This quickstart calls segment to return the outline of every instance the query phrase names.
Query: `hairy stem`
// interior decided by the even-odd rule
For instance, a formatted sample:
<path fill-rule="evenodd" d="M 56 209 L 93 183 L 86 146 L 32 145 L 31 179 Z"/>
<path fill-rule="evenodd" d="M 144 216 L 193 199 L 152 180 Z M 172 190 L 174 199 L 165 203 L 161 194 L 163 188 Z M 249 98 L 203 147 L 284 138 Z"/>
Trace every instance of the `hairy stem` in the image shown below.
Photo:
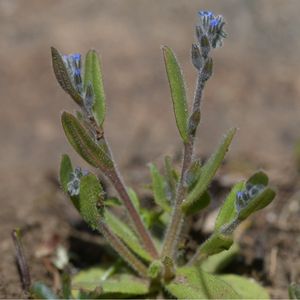
<path fill-rule="evenodd" d="M 191 165 L 192 161 L 194 147 L 194 143 L 196 130 L 194 130 L 193 134 L 190 135 L 188 143 L 184 144 L 184 149 L 182 167 L 180 179 L 178 184 L 176 193 L 175 204 L 173 210 L 171 221 L 168 226 L 165 236 L 164 241 L 161 257 L 168 256 L 174 258 L 175 251 L 176 251 L 183 225 L 184 220 L 184 216 L 181 209 L 181 205 L 185 198 L 187 193 L 187 188 L 184 181 L 185 179 L 185 175 L 187 171 Z M 194 97 L 192 113 L 199 111 L 200 113 L 200 107 L 202 96 L 203 89 L 205 84 L 201 72 L 198 75 L 197 80 L 196 89 Z M 193 124 L 193 127 L 197 128 L 199 121 L 197 124 Z"/>
<path fill-rule="evenodd" d="M 156 248 L 150 235 L 142 221 L 139 215 L 130 198 L 125 185 L 120 175 L 116 169 L 113 170 L 108 172 L 107 171 L 107 175 L 122 199 L 125 206 L 130 216 L 141 239 L 143 243 L 145 248 L 154 259 L 158 258 L 158 253 Z"/>
<path fill-rule="evenodd" d="M 138 273 L 143 277 L 145 277 L 147 273 L 147 269 L 145 265 L 129 250 L 117 236 L 113 234 L 105 223 L 101 222 L 100 222 L 99 226 L 99 230 L 108 242 L 117 253 Z"/>

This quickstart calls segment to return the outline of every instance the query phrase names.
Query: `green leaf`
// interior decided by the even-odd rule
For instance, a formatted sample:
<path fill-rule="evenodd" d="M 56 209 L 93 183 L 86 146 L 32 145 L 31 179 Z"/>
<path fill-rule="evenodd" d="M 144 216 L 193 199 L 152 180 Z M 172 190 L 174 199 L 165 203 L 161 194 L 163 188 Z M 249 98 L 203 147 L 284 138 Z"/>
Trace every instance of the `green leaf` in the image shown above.
<path fill-rule="evenodd" d="M 211 274 L 207 273 L 200 269 L 195 267 L 183 267 L 177 269 L 176 278 L 168 284 L 165 285 L 166 290 L 178 299 L 240 299 L 239 294 L 227 283 L 216 276 Z"/>
<path fill-rule="evenodd" d="M 105 102 L 105 96 L 103 84 L 103 79 L 101 67 L 101 62 L 99 56 L 95 50 L 91 50 L 86 54 L 85 65 L 85 70 L 84 85 L 86 89 L 89 82 L 92 84 L 95 100 L 93 107 L 94 116 L 98 125 L 102 126 L 105 116 L 105 109 L 106 111 Z"/>
<path fill-rule="evenodd" d="M 198 251 L 199 255 L 198 259 L 219 253 L 230 248 L 233 243 L 233 239 L 232 235 L 225 235 L 219 232 L 215 232 L 200 246 Z"/>
<path fill-rule="evenodd" d="M 68 140 L 73 147 L 80 156 L 93 166 L 102 169 L 100 170 L 113 169 L 113 163 L 111 159 L 103 149 L 97 145 L 89 135 L 84 128 L 76 118 L 76 117 L 69 113 L 63 111 L 62 118 L 62 124 L 66 135 Z"/>
<path fill-rule="evenodd" d="M 175 117 L 178 129 L 183 141 L 186 143 L 189 139 L 188 128 L 188 112 L 186 96 L 185 86 L 183 77 L 181 69 L 175 56 L 172 50 L 166 46 L 162 47 L 163 52 L 166 70 L 169 82 L 173 104 L 174 114 L 175 112 Z"/>
<path fill-rule="evenodd" d="M 227 197 L 221 208 L 216 219 L 215 225 L 215 229 L 216 231 L 221 229 L 221 227 L 232 222 L 235 218 L 237 216 L 236 205 L 235 207 L 236 196 L 238 192 L 243 190 L 245 186 L 244 182 L 240 182 L 236 184 L 235 184 L 230 192 Z"/>
<path fill-rule="evenodd" d="M 267 186 L 269 181 L 267 174 L 262 171 L 259 171 L 252 175 L 247 181 L 247 183 L 249 183 L 253 185 L 260 185 Z"/>
<path fill-rule="evenodd" d="M 183 211 L 187 210 L 189 205 L 191 205 L 200 198 L 202 194 L 206 191 L 214 176 L 221 164 L 236 132 L 236 128 L 232 128 L 227 134 L 218 148 L 204 165 L 201 170 L 201 173 L 199 179 L 194 188 L 189 194 L 184 202 L 183 201 L 182 207 Z"/>
<path fill-rule="evenodd" d="M 71 278 L 69 274 L 65 273 L 63 273 L 61 277 L 62 281 L 62 298 L 65 299 L 72 299 L 71 286 Z"/>
<path fill-rule="evenodd" d="M 289 297 L 289 299 L 298 300 L 300 299 L 300 285 L 295 283 L 291 283 L 288 289 Z"/>
<path fill-rule="evenodd" d="M 188 186 L 188 190 L 191 191 L 193 189 L 199 178 L 201 173 L 201 163 L 199 159 L 193 161 L 190 167 L 186 173 L 185 177 L 186 185 Z"/>
<path fill-rule="evenodd" d="M 169 200 L 171 200 L 175 197 L 176 193 L 177 184 L 179 177 L 177 172 L 173 165 L 172 160 L 169 156 L 166 156 L 165 159 L 165 170 L 166 178 L 168 183 L 168 187 L 171 193 L 171 197 L 169 198 L 173 198 Z"/>
<path fill-rule="evenodd" d="M 154 196 L 155 203 L 159 206 L 164 210 L 166 211 L 170 211 L 171 209 L 166 193 L 166 183 L 164 177 L 160 174 L 158 170 L 154 164 L 149 164 L 152 180 L 152 188 Z"/>
<path fill-rule="evenodd" d="M 127 190 L 130 198 L 137 211 L 140 212 L 141 210 L 140 201 L 136 193 L 132 188 L 128 188 Z"/>
<path fill-rule="evenodd" d="M 241 297 L 241 299 L 270 299 L 267 290 L 261 286 L 256 282 L 252 279 L 245 278 L 237 275 L 233 275 L 229 274 L 227 275 L 222 275 L 216 276 L 219 278 L 230 285 Z"/>
<path fill-rule="evenodd" d="M 56 78 L 58 82 L 63 89 L 65 91 L 69 94 L 78 105 L 82 106 L 83 104 L 83 100 L 80 94 L 78 93 L 73 84 L 66 66 L 61 55 L 58 50 L 53 47 L 51 47 L 52 60 L 53 68 Z"/>
<path fill-rule="evenodd" d="M 239 214 L 238 215 L 238 220 L 240 221 L 244 220 L 251 214 L 257 211 L 262 209 L 272 202 L 272 201 L 275 197 L 276 194 L 275 191 L 270 188 L 265 188 L 261 191 L 260 191 L 258 195 L 252 199 L 247 203 L 247 206 L 240 210 Z"/>
<path fill-rule="evenodd" d="M 230 264 L 234 257 L 236 257 L 239 252 L 239 247 L 237 243 L 233 243 L 233 245 L 227 250 L 221 252 L 217 254 L 213 255 L 210 256 L 201 263 L 201 269 L 202 269 L 207 272 L 212 273 L 217 273 L 221 271 Z"/>
<path fill-rule="evenodd" d="M 73 169 L 71 161 L 68 155 L 67 154 L 63 154 L 62 157 L 60 167 L 60 174 L 59 176 L 60 182 L 64 192 L 67 193 L 68 193 L 68 188 L 67 186 L 70 180 L 70 175 L 73 171 Z"/>
<path fill-rule="evenodd" d="M 82 177 L 80 181 L 79 207 L 79 211 L 84 220 L 90 225 L 92 229 L 96 229 L 99 227 L 99 223 L 102 218 L 102 214 L 101 209 L 102 211 L 104 201 L 103 196 L 103 190 L 101 185 L 97 177 L 92 174 Z"/>
<path fill-rule="evenodd" d="M 114 197 L 109 197 L 111 198 L 105 199 L 104 205 L 107 207 L 111 207 L 120 206 L 122 205 L 122 203 L 119 199 Z"/>
<path fill-rule="evenodd" d="M 195 201 L 189 206 L 187 206 L 182 209 L 185 215 L 189 216 L 197 213 L 208 206 L 211 200 L 211 198 L 210 194 L 206 191 L 199 197 L 199 199 Z"/>
<path fill-rule="evenodd" d="M 151 256 L 147 253 L 149 252 L 145 251 L 136 235 L 130 228 L 130 227 L 114 215 L 107 210 L 105 210 L 105 221 L 108 226 L 126 245 L 135 253 L 147 261 L 151 261 Z"/>
<path fill-rule="evenodd" d="M 117 274 L 107 279 L 104 279 L 105 270 L 100 268 L 94 268 L 86 270 L 80 272 L 74 276 L 72 281 L 72 285 L 74 292 L 75 292 L 81 289 L 87 292 L 93 291 L 97 288 L 99 288 L 101 298 L 122 298 L 135 297 L 145 295 L 149 293 L 149 281 L 141 279 L 132 275 L 126 274 Z"/>
<path fill-rule="evenodd" d="M 37 299 L 59 299 L 57 295 L 54 294 L 54 293 L 49 287 L 44 284 L 40 282 L 35 282 L 32 286 L 30 291 L 31 295 L 32 298 Z"/>

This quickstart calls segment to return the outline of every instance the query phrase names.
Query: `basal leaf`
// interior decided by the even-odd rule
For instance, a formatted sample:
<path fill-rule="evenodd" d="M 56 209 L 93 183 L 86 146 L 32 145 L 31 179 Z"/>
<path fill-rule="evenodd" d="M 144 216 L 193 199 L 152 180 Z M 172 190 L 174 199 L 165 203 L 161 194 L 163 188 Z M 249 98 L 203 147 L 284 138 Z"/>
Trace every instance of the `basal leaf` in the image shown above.
<path fill-rule="evenodd" d="M 236 275 L 232 275 L 227 274 L 229 275 L 218 275 L 217 277 L 219 278 L 230 285 L 241 297 L 240 299 L 270 299 L 267 290 L 261 286 L 256 282 L 252 279 L 250 279 Z"/>
<path fill-rule="evenodd" d="M 113 163 L 111 159 L 103 149 L 97 145 L 89 135 L 84 128 L 76 118 L 76 117 L 69 113 L 65 112 L 62 115 L 62 124 L 66 135 L 68 140 L 78 154 L 90 164 L 95 167 L 102 169 L 110 169 L 113 167 Z"/>
<path fill-rule="evenodd" d="M 166 290 L 171 294 L 178 299 L 240 299 L 239 294 L 227 283 L 216 276 L 205 272 L 199 268 L 193 267 L 183 267 L 177 269 L 176 278 L 168 284 L 165 285 Z"/>
<path fill-rule="evenodd" d="M 211 182 L 214 176 L 221 164 L 230 145 L 236 131 L 233 127 L 227 134 L 218 148 L 204 165 L 201 170 L 201 173 L 199 179 L 194 188 L 189 194 L 184 202 L 183 201 L 182 207 L 183 211 L 187 210 L 188 206 L 192 205 L 194 201 L 197 201 L 206 190 Z"/>
<path fill-rule="evenodd" d="M 108 226 L 132 251 L 144 259 L 148 261 L 152 260 L 150 255 L 149 255 L 147 251 L 145 251 L 143 247 L 135 233 L 131 230 L 131 228 L 117 217 L 111 213 L 107 210 L 105 210 L 105 221 Z"/>
<path fill-rule="evenodd" d="M 235 204 L 236 200 L 236 196 L 238 192 L 243 190 L 245 185 L 244 182 L 240 182 L 236 184 L 235 184 L 230 192 L 227 197 L 225 201 L 219 211 L 215 224 L 215 230 L 219 230 L 224 225 L 228 224 L 234 220 L 237 215 L 236 206 Z"/>
<path fill-rule="evenodd" d="M 95 99 L 94 100 L 93 110 L 94 116 L 98 125 L 102 126 L 105 116 L 105 95 L 104 91 L 102 74 L 100 58 L 95 50 L 91 50 L 86 54 L 85 65 L 85 74 L 84 81 L 85 89 L 87 88 L 89 81 L 92 85 Z"/>
<path fill-rule="evenodd" d="M 162 209 L 166 211 L 170 211 L 171 210 L 170 206 L 169 201 L 166 194 L 166 183 L 164 178 L 159 172 L 155 165 L 151 164 L 149 164 L 152 180 L 152 188 L 154 196 L 154 199 L 157 205 L 161 207 Z"/>
<path fill-rule="evenodd" d="M 183 141 L 187 142 L 189 138 L 188 129 L 188 112 L 186 96 L 185 86 L 183 77 L 181 69 L 173 51 L 169 47 L 165 46 L 162 48 L 164 57 L 165 65 L 170 86 L 173 105 L 177 126 Z"/>
<path fill-rule="evenodd" d="M 82 177 L 80 181 L 79 207 L 79 211 L 84 220 L 94 229 L 96 229 L 99 227 L 99 223 L 102 218 L 101 210 L 103 206 L 104 201 L 103 196 L 103 190 L 96 176 L 92 174 Z"/>
<path fill-rule="evenodd" d="M 126 274 L 117 274 L 103 281 L 103 275 L 106 270 L 93 268 L 88 270 L 82 271 L 77 274 L 73 278 L 72 283 L 73 291 L 75 292 L 81 289 L 85 291 L 94 291 L 98 286 L 100 293 L 99 298 L 125 298 L 141 296 L 148 294 L 150 290 L 148 281 L 132 275 Z"/>
<path fill-rule="evenodd" d="M 53 68 L 56 78 L 61 87 L 69 94 L 78 105 L 82 106 L 83 102 L 83 100 L 81 96 L 75 88 L 70 78 L 70 75 L 66 67 L 61 54 L 60 54 L 58 50 L 53 47 L 51 47 L 52 60 Z"/>

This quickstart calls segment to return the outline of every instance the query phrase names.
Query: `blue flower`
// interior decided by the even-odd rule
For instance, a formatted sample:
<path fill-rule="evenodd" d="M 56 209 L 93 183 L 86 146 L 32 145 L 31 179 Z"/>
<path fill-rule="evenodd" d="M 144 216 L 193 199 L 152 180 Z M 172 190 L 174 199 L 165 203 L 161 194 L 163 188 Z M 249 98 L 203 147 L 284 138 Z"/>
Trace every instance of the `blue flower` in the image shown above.
<path fill-rule="evenodd" d="M 200 17 L 204 17 L 213 18 L 214 16 L 214 14 L 212 12 L 208 11 L 199 11 L 198 13 Z"/>

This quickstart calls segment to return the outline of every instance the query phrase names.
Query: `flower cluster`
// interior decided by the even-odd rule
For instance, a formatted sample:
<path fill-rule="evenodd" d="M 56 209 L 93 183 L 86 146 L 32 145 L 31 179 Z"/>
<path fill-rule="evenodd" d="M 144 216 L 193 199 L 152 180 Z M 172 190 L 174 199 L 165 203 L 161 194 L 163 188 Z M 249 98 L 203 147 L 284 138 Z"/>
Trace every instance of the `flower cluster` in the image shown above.
<path fill-rule="evenodd" d="M 65 64 L 75 87 L 77 91 L 81 94 L 83 90 L 82 78 L 81 71 L 81 54 L 77 53 L 73 53 L 75 54 L 65 55 L 62 56 Z"/>
<path fill-rule="evenodd" d="M 210 43 L 210 46 L 213 48 L 221 47 L 222 45 L 222 41 L 227 35 L 223 28 L 225 24 L 224 18 L 221 15 L 215 16 L 212 12 L 208 11 L 199 11 L 198 13 L 200 20 L 199 24 L 196 27 L 196 31 L 198 40 L 201 45 L 201 40 L 203 36 L 206 36 Z"/>

